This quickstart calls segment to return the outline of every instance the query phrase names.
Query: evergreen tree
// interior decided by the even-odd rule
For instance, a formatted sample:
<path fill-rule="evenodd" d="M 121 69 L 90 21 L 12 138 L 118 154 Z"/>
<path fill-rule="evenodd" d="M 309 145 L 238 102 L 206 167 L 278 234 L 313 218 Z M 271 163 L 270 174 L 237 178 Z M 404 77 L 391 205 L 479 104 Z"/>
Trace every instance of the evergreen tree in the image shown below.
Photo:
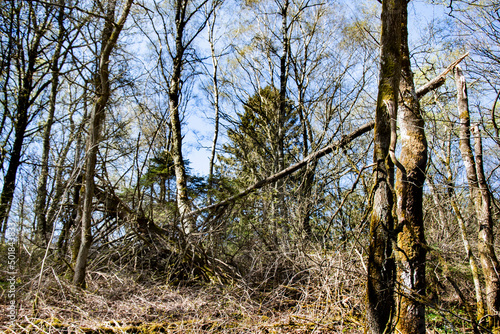
<path fill-rule="evenodd" d="M 232 171 L 232 176 L 236 183 L 244 187 L 275 173 L 280 170 L 280 141 L 283 145 L 284 168 L 288 167 L 296 161 L 302 151 L 299 132 L 300 126 L 296 109 L 291 101 L 287 99 L 285 111 L 280 123 L 280 91 L 275 87 L 267 86 L 250 97 L 243 107 L 243 112 L 238 113 L 238 120 L 236 126 L 228 131 L 228 143 L 222 146 L 226 155 L 219 157 L 223 169 Z M 297 187 L 296 180 L 290 179 L 284 182 L 283 194 L 279 193 L 280 189 L 276 183 L 270 185 L 264 188 L 261 194 L 254 197 L 252 203 L 246 203 L 245 216 L 242 220 L 246 221 L 255 216 L 256 220 L 252 228 L 260 235 L 261 239 L 271 249 L 278 247 L 289 235 L 291 221 L 286 219 L 291 217 L 293 189 Z M 280 198 L 287 204 L 283 206 L 279 205 Z M 280 132 L 277 129 L 281 126 L 284 131 Z"/>
<path fill-rule="evenodd" d="M 278 131 L 279 91 L 275 87 L 267 86 L 249 98 L 243 107 L 243 112 L 238 114 L 238 119 L 236 127 L 228 130 L 228 136 L 229 142 L 222 146 L 227 155 L 220 157 L 224 164 L 234 168 L 234 176 L 240 178 L 245 185 L 270 175 L 279 171 L 278 156 L 278 144 L 281 139 L 284 143 L 284 153 L 285 167 L 289 166 L 298 155 L 300 146 L 299 125 L 296 111 L 291 100 L 286 100 L 285 116 L 283 120 L 283 138 L 280 138 Z"/>

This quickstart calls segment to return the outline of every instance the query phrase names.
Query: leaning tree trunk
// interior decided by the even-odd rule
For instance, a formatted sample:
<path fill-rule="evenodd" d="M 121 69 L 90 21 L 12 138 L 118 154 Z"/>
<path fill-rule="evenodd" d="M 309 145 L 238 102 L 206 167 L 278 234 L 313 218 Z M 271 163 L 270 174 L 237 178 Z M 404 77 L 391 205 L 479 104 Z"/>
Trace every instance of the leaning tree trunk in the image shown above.
<path fill-rule="evenodd" d="M 424 122 L 421 115 L 420 105 L 416 95 L 411 67 L 408 43 L 407 16 L 407 7 L 405 3 L 402 7 L 401 79 L 399 87 L 400 95 L 398 110 L 398 124 L 400 128 L 401 144 L 401 161 L 402 168 L 398 168 L 396 186 L 398 222 L 397 252 L 396 250 L 398 291 L 397 298 L 397 317 L 396 330 L 402 333 L 425 333 L 425 307 L 420 296 L 425 295 L 426 282 L 425 277 L 425 269 L 426 253 L 422 206 L 423 198 L 423 188 L 427 158 L 427 143 L 424 128 Z"/>
<path fill-rule="evenodd" d="M 372 192 L 373 205 L 370 226 L 370 241 L 368 255 L 368 270 L 366 303 L 367 315 L 367 326 L 371 333 L 382 333 L 390 328 L 394 311 L 394 282 L 395 266 L 391 236 L 394 226 L 393 212 L 394 200 L 393 186 L 394 182 L 394 168 L 389 153 L 391 137 L 391 108 L 395 113 L 398 103 L 398 90 L 400 78 L 401 12 L 402 0 L 383 0 L 382 9 L 381 55 L 378 93 L 376 110 L 374 142 L 374 160 L 376 164 L 373 175 L 374 181 Z"/>
<path fill-rule="evenodd" d="M 492 215 L 490 206 L 491 202 L 490 194 L 484 173 L 482 155 L 482 145 L 478 126 L 473 127 L 475 138 L 475 151 L 476 157 L 475 161 L 470 141 L 470 120 L 468 102 L 467 90 L 465 78 L 460 67 L 456 66 L 454 71 L 457 90 L 457 101 L 460 120 L 460 150 L 465 167 L 470 190 L 470 196 L 475 208 L 477 221 L 479 225 L 478 246 L 478 252 L 485 282 L 486 310 L 487 314 L 486 323 L 488 327 L 498 326 L 500 310 L 500 266 L 494 250 L 493 223 Z"/>
<path fill-rule="evenodd" d="M 106 19 L 102 36 L 102 43 L 98 66 L 98 71 L 96 81 L 97 100 L 91 114 L 87 142 L 85 177 L 85 187 L 83 203 L 81 243 L 79 249 L 74 270 L 73 284 L 80 287 L 85 288 L 85 277 L 88 255 L 92 241 L 91 228 L 94 191 L 95 186 L 94 181 L 95 168 L 97 160 L 97 154 L 99 145 L 101 138 L 101 129 L 105 114 L 105 108 L 110 97 L 109 66 L 109 61 L 111 52 L 115 46 L 119 35 L 124 25 L 132 4 L 133 0 L 127 0 L 120 18 L 116 24 L 114 21 L 114 13 L 116 5 L 116 0 L 112 0 L 108 4 Z"/>

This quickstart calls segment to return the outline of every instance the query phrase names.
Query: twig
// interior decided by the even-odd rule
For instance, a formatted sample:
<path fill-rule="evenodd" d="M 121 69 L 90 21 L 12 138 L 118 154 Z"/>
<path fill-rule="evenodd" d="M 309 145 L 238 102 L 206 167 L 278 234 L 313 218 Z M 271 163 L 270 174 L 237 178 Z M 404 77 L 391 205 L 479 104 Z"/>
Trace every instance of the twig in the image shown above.
<path fill-rule="evenodd" d="M 53 274 L 55 278 L 61 289 L 61 291 L 64 297 L 64 299 L 67 299 L 65 293 L 64 294 L 64 289 L 56 273 L 55 272 L 53 267 L 51 267 L 52 271 Z"/>

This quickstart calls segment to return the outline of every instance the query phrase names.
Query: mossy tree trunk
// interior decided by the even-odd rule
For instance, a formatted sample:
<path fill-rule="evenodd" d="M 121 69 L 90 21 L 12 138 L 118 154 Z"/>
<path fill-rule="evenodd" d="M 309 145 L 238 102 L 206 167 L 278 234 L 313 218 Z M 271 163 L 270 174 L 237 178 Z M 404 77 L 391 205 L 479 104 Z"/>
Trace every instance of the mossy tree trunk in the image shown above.
<path fill-rule="evenodd" d="M 407 16 L 408 17 L 406 0 L 402 7 L 401 69 L 400 92 L 398 110 L 398 124 L 400 129 L 401 145 L 401 157 L 400 161 L 403 168 L 398 168 L 396 186 L 397 202 L 398 230 L 396 258 L 397 262 L 397 298 L 396 309 L 397 315 L 396 330 L 402 333 L 425 333 L 425 306 L 419 296 L 424 295 L 426 286 L 425 271 L 426 251 L 422 209 L 423 197 L 423 188 L 427 158 L 427 143 L 418 99 L 416 95 L 411 67 L 408 43 Z"/>
<path fill-rule="evenodd" d="M 392 239 L 394 224 L 393 212 L 394 202 L 393 186 L 394 182 L 394 168 L 389 153 L 391 137 L 391 125 L 390 108 L 397 109 L 398 101 L 398 90 L 400 78 L 401 13 L 402 0 L 383 0 L 382 5 L 382 12 L 381 53 L 379 82 L 375 122 L 374 145 L 374 160 L 376 164 L 373 175 L 374 183 L 372 191 L 373 201 L 372 214 L 370 224 L 370 240 L 368 258 L 368 269 L 366 306 L 367 310 L 367 327 L 371 333 L 382 333 L 392 327 L 392 318 L 394 314 L 394 287 L 395 265 L 393 254 Z"/>
<path fill-rule="evenodd" d="M 491 210 L 491 203 L 490 192 L 486 180 L 483 168 L 482 151 L 482 143 L 478 125 L 472 127 L 475 140 L 475 157 L 470 143 L 471 130 L 467 90 L 466 81 L 460 66 L 456 66 L 454 70 L 457 89 L 457 101 L 460 120 L 460 141 L 459 145 L 466 172 L 470 190 L 470 196 L 471 200 L 474 204 L 477 220 L 479 225 L 478 246 L 478 253 L 485 281 L 486 311 L 487 312 L 485 320 L 488 327 L 499 326 L 500 302 L 500 266 L 494 250 L 493 221 Z"/>

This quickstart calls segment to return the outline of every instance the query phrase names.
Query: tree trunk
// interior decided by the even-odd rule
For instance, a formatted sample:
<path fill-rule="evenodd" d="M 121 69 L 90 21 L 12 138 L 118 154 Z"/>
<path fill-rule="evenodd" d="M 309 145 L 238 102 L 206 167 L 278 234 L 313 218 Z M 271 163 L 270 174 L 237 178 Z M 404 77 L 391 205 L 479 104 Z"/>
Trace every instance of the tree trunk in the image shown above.
<path fill-rule="evenodd" d="M 482 153 L 482 144 L 478 126 L 474 126 L 473 130 L 475 137 L 475 149 L 476 159 L 475 161 L 470 141 L 470 121 L 467 90 L 465 78 L 460 67 L 456 66 L 454 70 L 457 89 L 457 101 L 460 120 L 460 150 L 465 167 L 470 190 L 470 196 L 475 208 L 476 216 L 479 225 L 478 246 L 479 257 L 485 281 L 486 311 L 487 312 L 485 322 L 488 327 L 498 326 L 500 310 L 500 280 L 499 276 L 500 268 L 494 249 L 493 222 L 490 205 L 491 205 L 490 193 L 483 170 Z"/>
<path fill-rule="evenodd" d="M 209 205 L 212 204 L 212 194 L 211 192 L 213 188 L 214 169 L 216 152 L 217 144 L 219 133 L 219 120 L 220 116 L 219 103 L 219 85 L 218 70 L 219 56 L 216 55 L 215 46 L 214 33 L 216 18 L 216 11 L 214 10 L 213 18 L 213 22 L 209 22 L 209 32 L 208 36 L 211 52 L 212 66 L 213 64 L 212 80 L 213 88 L 212 92 L 213 96 L 214 118 L 214 133 L 210 157 L 209 169 L 208 182 L 210 190 L 210 193 L 208 197 Z"/>
<path fill-rule="evenodd" d="M 185 17 L 188 4 L 188 0 L 179 0 L 175 2 L 175 22 L 176 26 L 175 47 L 175 55 L 173 59 L 173 67 L 169 87 L 169 103 L 170 119 L 172 138 L 172 153 L 174 164 L 174 170 L 176 178 L 177 200 L 177 205 L 180 217 L 182 230 L 187 235 L 191 234 L 196 228 L 194 219 L 187 219 L 186 215 L 190 210 L 191 206 L 189 200 L 187 192 L 187 179 L 186 175 L 185 164 L 182 153 L 182 138 L 180 117 L 179 113 L 181 89 L 181 80 L 185 48 L 183 41 L 184 31 L 186 24 Z"/>
<path fill-rule="evenodd" d="M 49 110 L 46 122 L 44 126 L 41 163 L 41 170 L 38 182 L 37 191 L 37 195 L 35 203 L 35 212 L 37 223 L 37 235 L 46 245 L 53 227 L 47 225 L 47 210 L 46 206 L 47 188 L 47 182 L 49 170 L 49 163 L 50 141 L 52 125 L 53 125 L 56 106 L 57 95 L 59 87 L 59 75 L 61 66 L 59 60 L 61 54 L 61 50 L 65 34 L 65 30 L 63 25 L 65 14 L 65 0 L 58 0 L 59 12 L 57 20 L 59 26 L 59 30 L 56 48 L 54 52 L 51 69 L 52 73 L 51 93 L 49 101 Z"/>
<path fill-rule="evenodd" d="M 2 192 L 0 196 L 0 220 L 2 236 L 2 242 L 5 238 L 5 235 L 7 228 L 8 219 L 14 196 L 15 187 L 18 168 L 19 168 L 22 148 L 28 123 L 29 94 L 24 85 L 18 101 L 18 108 L 17 121 L 15 127 L 15 137 L 8 168 L 3 181 L 4 182 Z"/>
<path fill-rule="evenodd" d="M 479 270 L 477 262 L 467 237 L 467 234 L 464 220 L 459 208 L 455 200 L 456 196 L 453 189 L 453 194 L 451 198 L 450 196 L 450 201 L 457 220 L 459 226 L 462 239 L 467 257 L 469 261 L 470 266 L 474 284 L 476 297 L 476 318 L 478 322 L 484 317 L 485 313 L 483 293 L 482 287 L 480 279 Z"/>
<path fill-rule="evenodd" d="M 374 142 L 374 160 L 376 164 L 373 175 L 374 185 L 372 190 L 373 202 L 373 207 L 370 225 L 370 241 L 368 253 L 368 269 L 366 306 L 367 312 L 367 326 L 371 333 L 381 333 L 390 329 L 394 310 L 394 282 L 395 266 L 391 241 L 394 225 L 393 213 L 394 199 L 393 191 L 394 177 L 393 164 L 389 155 L 390 137 L 391 139 L 390 108 L 397 108 L 398 102 L 398 90 L 400 78 L 401 12 L 402 0 L 383 0 L 382 9 L 381 55 L 378 93 L 376 110 Z"/>
<path fill-rule="evenodd" d="M 10 155 L 10 161 L 6 172 L 4 176 L 2 192 L 0 196 L 0 229 L 2 241 L 4 240 L 10 211 L 15 192 L 17 173 L 18 169 L 21 164 L 21 155 L 27 127 L 30 120 L 29 109 L 31 106 L 33 97 L 39 94 L 46 88 L 48 83 L 42 84 L 34 93 L 35 87 L 34 81 L 37 70 L 36 66 L 39 59 L 42 38 L 47 31 L 46 26 L 48 23 L 51 11 L 47 10 L 46 16 L 40 19 L 41 23 L 33 28 L 35 34 L 32 41 L 28 41 L 29 47 L 27 53 L 26 68 L 18 69 L 22 76 L 19 80 L 21 85 L 17 98 L 17 109 L 14 124 L 15 137 Z M 30 9 L 29 15 L 36 15 L 33 9 Z M 16 56 L 21 59 L 25 59 L 24 55 L 20 54 Z M 19 54 L 25 52 L 24 50 L 18 50 Z M 17 19 L 14 15 L 12 19 Z M 25 66 L 25 64 L 20 64 L 20 66 Z"/>
<path fill-rule="evenodd" d="M 478 323 L 481 320 L 485 314 L 484 295 L 482 285 L 480 278 L 479 266 L 468 239 L 465 221 L 463 217 L 460 209 L 457 203 L 457 196 L 455 190 L 454 179 L 450 161 L 451 154 L 452 132 L 448 131 L 449 133 L 447 149 L 447 155 L 444 162 L 446 169 L 446 175 L 447 193 L 459 227 L 462 240 L 469 263 L 474 284 L 476 299 L 476 319 Z M 435 192 L 431 186 L 431 191 L 435 194 Z M 449 123 L 453 126 L 453 123 Z M 431 185 L 432 182 L 428 184 Z"/>
<path fill-rule="evenodd" d="M 425 323 L 425 306 L 419 297 L 425 295 L 426 283 L 425 277 L 426 247 L 423 220 L 423 188 L 427 159 L 427 144 L 419 102 L 416 95 L 411 67 L 408 43 L 407 16 L 407 6 L 405 2 L 402 6 L 401 67 L 401 78 L 399 88 L 398 122 L 401 133 L 401 162 L 403 169 L 398 168 L 396 189 L 397 201 L 398 226 L 397 249 L 396 253 L 398 289 L 397 300 L 397 317 L 396 330 L 404 334 L 424 334 L 426 330 Z"/>
<path fill-rule="evenodd" d="M 78 253 L 74 270 L 73 284 L 85 289 L 85 277 L 88 255 L 92 241 L 91 227 L 94 192 L 94 180 L 98 149 L 101 138 L 101 129 L 105 116 L 105 108 L 110 96 L 109 67 L 109 60 L 111 52 L 115 46 L 119 35 L 124 25 L 132 4 L 133 0 L 127 0 L 120 18 L 116 24 L 114 21 L 114 13 L 116 5 L 116 0 L 108 2 L 106 18 L 102 36 L 102 42 L 97 74 L 96 83 L 97 100 L 91 114 L 87 142 L 85 176 L 85 184 L 82 219 L 81 242 Z"/>
<path fill-rule="evenodd" d="M 486 302 L 488 317 L 486 320 L 487 327 L 495 327 L 500 326 L 500 266 L 495 252 L 494 245 L 493 220 L 491 209 L 491 200 L 489 188 L 487 184 L 483 168 L 482 149 L 482 142 L 479 127 L 476 123 L 471 129 L 475 139 L 475 152 L 476 164 L 475 164 L 478 181 L 478 192 L 475 204 L 479 226 L 478 245 L 478 250 L 480 262 L 482 267 L 485 280 L 485 288 Z"/>
<path fill-rule="evenodd" d="M 284 169 L 285 169 L 284 147 L 285 135 L 285 123 L 287 108 L 286 97 L 287 99 L 287 86 L 289 62 L 289 29 L 288 20 L 289 0 L 285 0 L 283 4 L 280 4 L 281 8 L 280 14 L 282 19 L 281 36 L 283 40 L 282 45 L 282 49 L 280 59 L 280 78 L 279 103 L 278 118 L 277 151 L 277 169 L 272 172 L 276 173 Z M 287 220 L 287 211 L 285 206 L 284 187 L 284 179 L 277 180 L 276 186 L 278 203 L 277 218 L 279 220 Z"/>
<path fill-rule="evenodd" d="M 13 55 L 16 51 L 15 44 L 15 29 L 14 27 L 15 17 L 17 10 L 15 6 L 11 6 L 8 12 L 5 10 L 3 14 L 4 16 L 3 20 L 8 21 L 8 28 L 5 33 L 7 36 L 8 40 L 6 44 L 6 48 L 2 48 L 2 52 L 3 54 L 0 60 L 0 73 L 2 73 L 3 78 L 1 84 L 3 110 L 0 122 L 0 137 L 4 138 L 0 148 L 0 166 L 4 166 L 5 154 L 4 150 L 10 135 L 4 136 L 4 130 L 6 130 L 6 125 L 7 118 L 10 113 L 9 105 L 7 102 L 10 97 L 9 83 L 14 72 L 11 67 Z M 4 234 L 2 220 L 0 220 L 0 231 L 3 232 L 2 239 Z"/>
<path fill-rule="evenodd" d="M 185 64 L 185 52 L 198 34 L 205 28 L 210 16 L 215 9 L 215 5 L 211 7 L 203 20 L 197 27 L 194 34 L 185 40 L 186 26 L 193 17 L 207 2 L 207 0 L 202 1 L 199 5 L 195 7 L 191 13 L 188 12 L 191 4 L 189 0 L 176 0 L 174 5 L 175 15 L 175 50 L 172 57 L 173 65 L 171 76 L 169 82 L 169 100 L 170 122 L 172 137 L 172 153 L 174 164 L 174 170 L 176 178 L 177 202 L 177 207 L 180 215 L 181 227 L 184 233 L 188 235 L 196 230 L 196 219 L 192 216 L 188 216 L 191 206 L 188 196 L 185 164 L 182 153 L 182 137 L 179 104 L 182 91 L 182 71 Z"/>

